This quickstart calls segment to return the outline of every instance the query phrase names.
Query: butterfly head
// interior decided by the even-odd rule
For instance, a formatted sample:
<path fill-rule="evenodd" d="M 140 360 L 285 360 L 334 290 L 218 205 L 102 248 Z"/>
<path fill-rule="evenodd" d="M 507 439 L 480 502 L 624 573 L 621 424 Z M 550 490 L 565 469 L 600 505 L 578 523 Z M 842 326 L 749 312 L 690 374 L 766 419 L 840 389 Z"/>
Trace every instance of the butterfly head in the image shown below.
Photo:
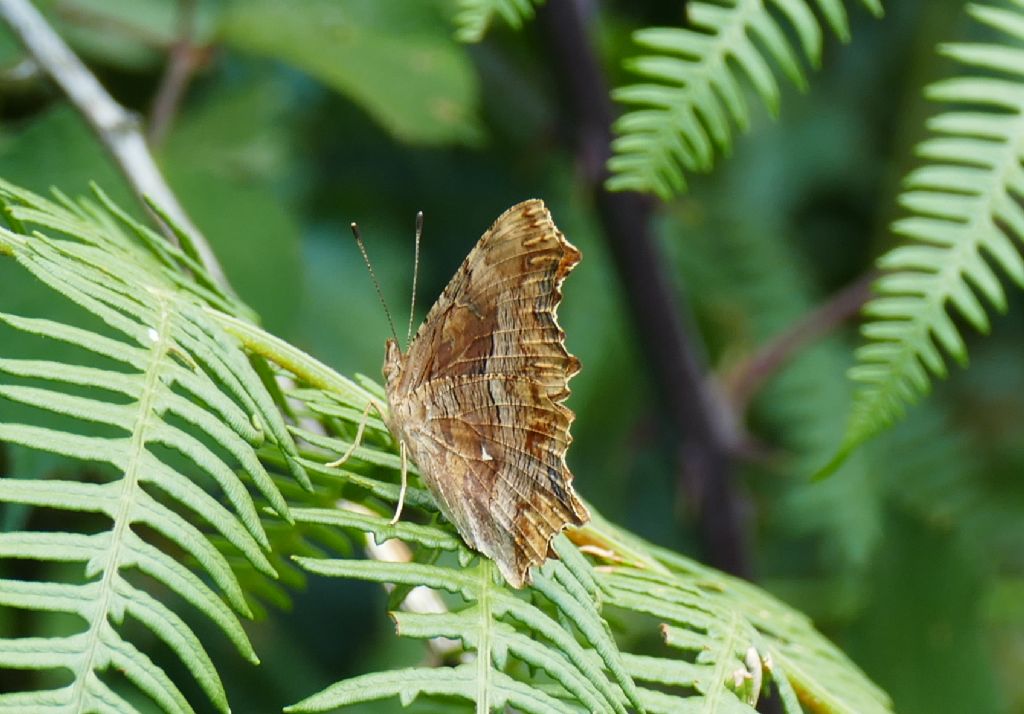
<path fill-rule="evenodd" d="M 396 340 L 392 338 L 387 338 L 385 348 L 385 359 L 382 370 L 387 386 L 389 389 L 400 379 L 403 363 L 403 356 L 400 348 Z"/>

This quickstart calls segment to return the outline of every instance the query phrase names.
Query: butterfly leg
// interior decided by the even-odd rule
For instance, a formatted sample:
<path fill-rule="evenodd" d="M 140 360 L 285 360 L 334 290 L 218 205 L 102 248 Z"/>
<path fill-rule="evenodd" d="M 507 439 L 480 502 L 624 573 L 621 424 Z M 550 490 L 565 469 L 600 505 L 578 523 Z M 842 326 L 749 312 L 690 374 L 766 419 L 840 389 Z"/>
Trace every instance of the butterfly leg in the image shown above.
<path fill-rule="evenodd" d="M 398 502 L 395 513 L 389 522 L 392 526 L 399 521 L 403 507 L 407 489 L 408 481 L 408 462 L 407 449 L 405 441 L 400 441 L 401 470 L 401 485 Z"/>
<path fill-rule="evenodd" d="M 358 425 L 356 435 L 354 441 L 342 456 L 336 460 L 325 464 L 326 467 L 332 468 L 336 468 L 344 464 L 352 455 L 361 443 L 371 408 L 377 410 L 378 414 L 383 415 L 380 408 L 375 401 L 370 400 L 364 409 Z"/>

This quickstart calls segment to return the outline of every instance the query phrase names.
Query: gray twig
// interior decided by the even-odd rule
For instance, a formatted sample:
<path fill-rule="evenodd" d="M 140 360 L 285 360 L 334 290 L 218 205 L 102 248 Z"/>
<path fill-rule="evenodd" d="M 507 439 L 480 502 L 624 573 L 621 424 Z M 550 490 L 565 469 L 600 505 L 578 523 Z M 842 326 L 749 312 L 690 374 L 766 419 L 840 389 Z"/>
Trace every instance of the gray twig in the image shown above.
<path fill-rule="evenodd" d="M 115 101 L 28 0 L 0 0 L 0 16 L 8 25 L 38 65 L 56 84 L 85 119 L 114 159 L 133 190 L 169 241 L 175 242 L 174 233 L 147 206 L 144 199 L 148 197 L 163 208 L 171 218 L 189 234 L 206 269 L 222 288 L 230 289 L 220 264 L 206 240 L 191 221 L 162 176 L 139 129 L 136 118 Z"/>

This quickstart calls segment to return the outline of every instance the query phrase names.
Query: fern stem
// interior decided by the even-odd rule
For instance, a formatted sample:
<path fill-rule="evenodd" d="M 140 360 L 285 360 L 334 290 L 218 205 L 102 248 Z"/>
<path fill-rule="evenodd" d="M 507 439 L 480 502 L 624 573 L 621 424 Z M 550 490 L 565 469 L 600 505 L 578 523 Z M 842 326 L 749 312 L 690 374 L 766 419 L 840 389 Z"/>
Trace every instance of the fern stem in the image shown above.
<path fill-rule="evenodd" d="M 284 341 L 270 334 L 253 324 L 206 306 L 205 311 L 217 321 L 224 330 L 238 339 L 249 350 L 264 357 L 271 362 L 285 369 L 310 386 L 344 396 L 354 405 L 361 406 L 370 401 L 379 401 L 368 391 L 330 368 L 326 365 Z M 378 404 L 382 414 L 386 413 L 387 409 L 385 405 Z"/>
<path fill-rule="evenodd" d="M 98 586 L 100 591 L 86 636 L 86 650 L 75 678 L 70 701 L 78 714 L 91 711 L 88 685 L 96 668 L 96 652 L 102 637 L 102 627 L 107 624 L 116 587 L 116 580 L 121 564 L 121 551 L 131 527 L 131 515 L 135 509 L 137 491 L 141 489 L 139 467 L 143 462 L 141 454 L 146 448 L 149 419 L 153 411 L 155 395 L 160 384 L 159 377 L 162 362 L 170 346 L 169 317 L 164 300 L 157 294 L 160 301 L 160 321 L 151 334 L 153 338 L 146 370 L 144 386 L 139 395 L 138 418 L 130 438 L 131 446 L 127 469 L 123 474 L 116 513 L 112 514 L 113 522 L 110 539 L 111 545 Z"/>
<path fill-rule="evenodd" d="M 582 551 L 613 563 L 623 563 L 634 568 L 656 572 L 668 573 L 668 569 L 646 550 L 624 539 L 620 530 L 611 526 L 595 509 L 591 508 L 591 520 L 587 525 L 565 531 L 567 538 Z"/>
<path fill-rule="evenodd" d="M 490 559 L 482 557 L 479 561 L 479 587 L 476 605 L 478 609 L 479 621 L 479 632 L 477 646 L 477 685 L 476 714 L 490 714 L 491 710 L 490 697 L 490 679 L 492 655 L 491 650 L 491 628 L 492 618 L 490 592 L 494 585 L 493 564 Z"/>

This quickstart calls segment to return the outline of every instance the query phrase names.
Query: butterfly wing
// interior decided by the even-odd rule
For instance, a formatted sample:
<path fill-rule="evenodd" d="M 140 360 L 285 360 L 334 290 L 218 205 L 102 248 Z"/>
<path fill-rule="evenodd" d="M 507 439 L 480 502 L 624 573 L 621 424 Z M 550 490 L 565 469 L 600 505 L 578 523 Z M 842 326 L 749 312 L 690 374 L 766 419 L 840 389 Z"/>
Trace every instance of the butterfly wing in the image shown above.
<path fill-rule="evenodd" d="M 557 322 L 556 310 L 561 298 L 561 283 L 582 257 L 579 251 L 565 239 L 542 201 L 535 199 L 517 204 L 501 215 L 473 248 L 425 319 L 407 353 L 406 390 L 435 379 L 466 375 L 501 374 L 525 377 L 541 383 L 552 398 L 560 402 L 568 396 L 567 380 L 579 371 L 579 362 L 564 347 L 564 334 Z"/>
<path fill-rule="evenodd" d="M 529 581 L 529 567 L 549 557 L 550 540 L 567 525 L 585 523 L 590 517 L 571 487 L 572 476 L 565 463 L 573 413 L 562 404 L 569 394 L 568 380 L 579 371 L 579 361 L 567 352 L 556 315 L 563 280 L 581 258 L 579 251 L 564 239 L 541 200 L 524 201 L 503 213 L 472 250 L 427 317 L 403 360 L 401 373 L 389 389 L 389 399 L 402 437 L 444 512 L 471 546 L 494 559 L 508 582 L 517 587 Z"/>

